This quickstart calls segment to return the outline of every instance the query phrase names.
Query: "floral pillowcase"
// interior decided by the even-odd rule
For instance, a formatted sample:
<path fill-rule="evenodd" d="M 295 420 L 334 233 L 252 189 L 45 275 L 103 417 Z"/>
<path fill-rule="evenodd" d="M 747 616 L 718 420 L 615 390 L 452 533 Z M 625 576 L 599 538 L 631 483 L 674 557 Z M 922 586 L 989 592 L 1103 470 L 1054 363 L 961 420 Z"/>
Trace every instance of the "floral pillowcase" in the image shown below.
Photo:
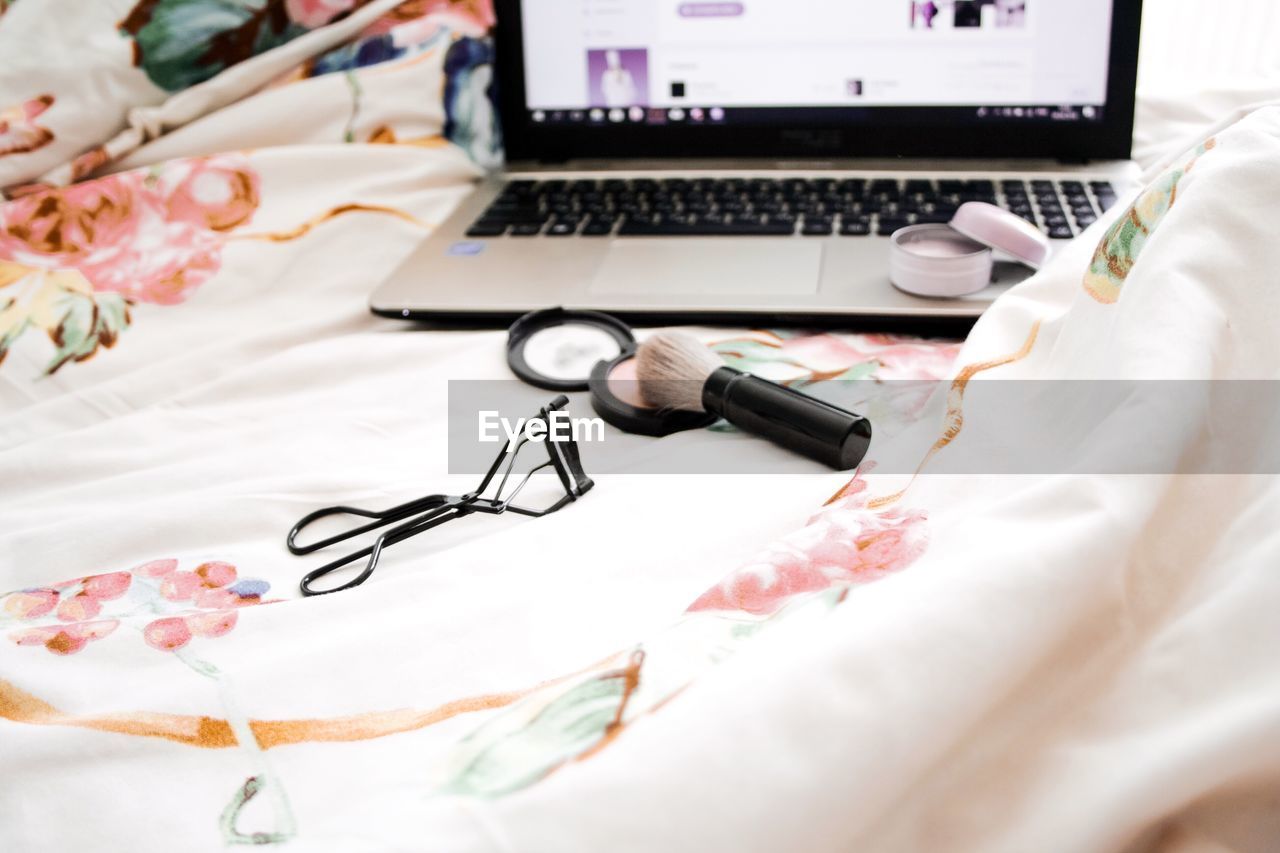
<path fill-rule="evenodd" d="M 259 9 L 255 24 L 214 32 L 207 13 L 211 0 L 105 0 L 85 7 L 84 20 L 46 55 L 5 49 L 68 0 L 0 0 L 0 99 L 18 91 L 27 99 L 0 113 L 0 368 L 18 345 L 28 349 L 18 361 L 48 375 L 114 346 L 142 312 L 183 303 L 219 273 L 230 242 L 269 239 L 272 245 L 302 236 L 311 226 L 299 227 L 283 237 L 232 233 L 248 225 L 263 202 L 261 164 L 254 164 L 252 133 L 265 114 L 261 100 L 285 94 L 300 120 L 289 123 L 287 144 L 397 144 L 431 150 L 451 141 L 483 166 L 501 158 L 491 80 L 493 11 L 487 0 L 217 0 L 218 8 Z M 175 102 L 207 97 L 210 86 L 233 94 L 231 108 L 207 114 L 206 132 L 174 147 L 177 134 L 158 141 L 166 153 L 131 165 L 127 157 L 145 139 L 131 139 L 144 105 L 158 98 L 165 103 L 149 112 L 171 114 Z M 89 67 L 94 49 L 123 50 L 125 59 L 95 80 L 63 78 L 58 75 L 77 39 L 87 46 Z M 253 54 L 318 27 L 337 26 L 363 5 L 366 19 L 303 53 Z M 261 85 L 247 88 L 220 73 L 232 64 L 249 61 L 271 64 Z M 421 224 L 381 198 L 360 198 L 334 209 L 394 216 Z M 83 85 L 100 86 L 105 107 L 85 107 Z M 167 87 L 195 87 L 167 102 Z M 21 72 L 39 66 L 47 58 L 49 73 Z M 279 191 L 275 198 L 287 206 L 290 193 Z M 28 98 L 32 86 L 50 88 Z M 338 214 L 318 212 L 316 222 Z"/>
<path fill-rule="evenodd" d="M 403 0 L 398 5 L 385 0 L 98 0 L 90 5 L 78 0 L 0 0 L 0 124 L 0 197 L 14 197 L 33 185 L 59 185 L 79 180 L 127 152 L 107 144 L 129 124 L 131 110 L 163 105 L 172 95 L 213 80 L 229 68 L 282 47 L 313 32 L 332 27 L 333 37 L 319 44 L 295 76 L 307 77 L 374 64 L 404 55 L 412 26 L 450 29 L 463 35 L 469 64 L 487 64 L 492 60 L 487 37 L 493 23 L 491 0 Z M 50 20 L 60 20 L 57 40 L 48 38 Z M 373 23 L 355 21 L 352 16 L 362 12 Z M 164 128 L 146 128 L 152 136 Z"/>

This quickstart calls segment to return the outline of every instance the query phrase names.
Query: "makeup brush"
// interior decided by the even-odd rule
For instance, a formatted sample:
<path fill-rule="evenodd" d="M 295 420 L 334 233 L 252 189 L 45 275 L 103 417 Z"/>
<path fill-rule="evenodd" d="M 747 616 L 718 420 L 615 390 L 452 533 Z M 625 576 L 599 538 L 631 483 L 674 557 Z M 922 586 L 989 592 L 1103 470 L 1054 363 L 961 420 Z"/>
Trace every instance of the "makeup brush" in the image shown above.
<path fill-rule="evenodd" d="M 870 422 L 863 417 L 781 385 L 724 365 L 718 355 L 688 334 L 669 332 L 652 335 L 638 346 L 636 375 L 640 394 L 648 404 L 657 408 L 711 412 L 742 428 L 841 471 L 851 469 L 861 461 L 869 445 L 872 431 Z"/>

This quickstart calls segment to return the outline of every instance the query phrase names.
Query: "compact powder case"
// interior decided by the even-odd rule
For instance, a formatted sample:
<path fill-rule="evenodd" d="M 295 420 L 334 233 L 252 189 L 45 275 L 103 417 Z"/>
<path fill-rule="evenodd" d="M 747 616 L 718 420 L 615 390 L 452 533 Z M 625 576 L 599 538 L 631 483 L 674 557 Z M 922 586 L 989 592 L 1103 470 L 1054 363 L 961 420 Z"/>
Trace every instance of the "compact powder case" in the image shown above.
<path fill-rule="evenodd" d="M 508 330 L 507 360 L 511 370 L 522 380 L 539 388 L 563 392 L 590 390 L 592 407 L 604 421 L 623 431 L 650 436 L 664 436 L 680 431 L 708 426 L 718 420 L 717 415 L 700 412 L 661 410 L 648 406 L 640 396 L 635 370 L 636 341 L 630 327 L 617 318 L 601 312 L 569 310 L 558 307 L 531 312 L 517 319 Z"/>
<path fill-rule="evenodd" d="M 713 413 L 676 410 L 660 410 L 647 405 L 640 394 L 636 372 L 636 344 L 631 344 L 613 359 L 599 361 L 592 370 L 589 382 L 592 407 L 607 423 L 626 432 L 661 437 L 681 431 L 709 426 L 720 418 Z"/>
<path fill-rule="evenodd" d="M 628 325 L 610 315 L 592 311 L 571 311 L 557 307 L 531 312 L 516 320 L 508 330 L 507 361 L 512 370 L 521 380 L 540 388 L 562 392 L 587 390 L 592 369 L 599 361 L 615 359 L 624 349 L 636 342 Z"/>
<path fill-rule="evenodd" d="M 1035 226 L 1015 215 L 996 206 L 982 202 L 970 202 L 960 206 L 950 223 L 908 226 L 895 232 L 890 239 L 890 279 L 894 286 L 913 295 L 941 298 L 956 298 L 979 292 L 991 282 L 994 264 L 994 249 L 1033 269 L 1038 269 L 1049 256 L 1050 242 Z"/>

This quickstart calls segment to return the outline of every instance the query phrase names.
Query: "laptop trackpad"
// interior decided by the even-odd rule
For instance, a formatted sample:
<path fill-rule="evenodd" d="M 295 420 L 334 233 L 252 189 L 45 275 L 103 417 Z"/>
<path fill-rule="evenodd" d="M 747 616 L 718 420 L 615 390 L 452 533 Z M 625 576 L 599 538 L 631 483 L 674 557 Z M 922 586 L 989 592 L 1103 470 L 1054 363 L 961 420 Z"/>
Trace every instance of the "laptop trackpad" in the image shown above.
<path fill-rule="evenodd" d="M 598 294 L 673 295 L 800 295 L 817 293 L 819 285 L 822 249 L 819 243 L 790 238 L 629 238 L 613 241 L 590 286 L 590 292 Z"/>

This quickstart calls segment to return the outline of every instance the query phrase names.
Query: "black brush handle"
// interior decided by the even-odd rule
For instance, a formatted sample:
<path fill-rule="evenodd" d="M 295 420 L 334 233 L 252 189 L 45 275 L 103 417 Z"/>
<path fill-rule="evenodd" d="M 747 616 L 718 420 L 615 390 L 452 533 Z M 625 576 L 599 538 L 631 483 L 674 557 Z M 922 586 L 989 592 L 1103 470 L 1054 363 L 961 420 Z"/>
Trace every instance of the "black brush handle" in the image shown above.
<path fill-rule="evenodd" d="M 797 391 L 726 366 L 716 369 L 705 382 L 702 393 L 703 407 L 739 427 L 838 470 L 850 470 L 858 465 L 869 447 L 872 431 L 870 422 L 865 418 Z"/>

